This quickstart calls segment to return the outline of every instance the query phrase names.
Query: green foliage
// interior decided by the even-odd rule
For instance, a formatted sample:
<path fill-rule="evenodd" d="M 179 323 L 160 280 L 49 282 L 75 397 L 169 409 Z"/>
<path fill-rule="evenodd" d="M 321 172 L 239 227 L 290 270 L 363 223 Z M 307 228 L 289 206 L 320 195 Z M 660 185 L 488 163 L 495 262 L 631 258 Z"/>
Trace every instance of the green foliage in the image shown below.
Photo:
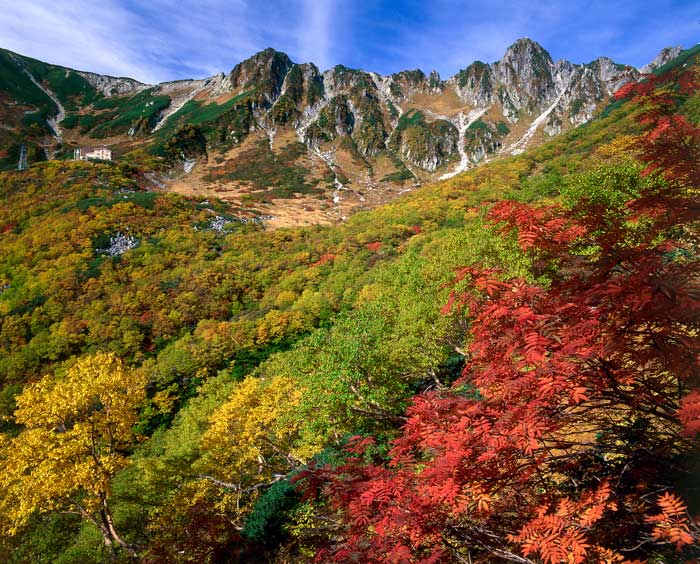
<path fill-rule="evenodd" d="M 404 165 L 401 169 L 396 172 L 385 175 L 382 179 L 382 181 L 394 182 L 403 184 L 406 181 L 415 179 L 413 173 L 407 168 Z"/>
<path fill-rule="evenodd" d="M 243 103 L 256 90 L 250 89 L 221 104 L 213 102 L 205 103 L 195 100 L 190 100 L 179 110 L 167 118 L 166 122 L 157 134 L 159 139 L 167 139 L 177 131 L 182 125 L 200 126 L 200 131 L 208 138 L 221 125 L 237 122 L 247 111 L 247 105 Z"/>
<path fill-rule="evenodd" d="M 118 472 L 110 482 L 115 517 L 125 536 L 151 548 L 157 539 L 181 538 L 189 523 L 224 523 L 227 530 L 242 526 L 246 537 L 270 545 L 287 534 L 316 528 L 286 480 L 245 493 L 215 485 L 201 475 L 255 487 L 310 461 L 334 460 L 349 434 L 372 431 L 384 437 L 372 456 L 382 457 L 411 395 L 426 388 L 449 385 L 460 371 L 467 325 L 440 313 L 455 267 L 478 262 L 503 269 L 504 275 L 533 279 L 531 261 L 519 252 L 513 239 L 490 232 L 482 223 L 483 207 L 504 196 L 528 201 L 561 198 L 573 205 L 583 199 L 615 209 L 625 188 L 645 186 L 634 164 L 604 164 L 594 151 L 622 133 L 633 133 L 630 107 L 622 104 L 604 117 L 517 157 L 501 159 L 444 182 L 426 186 L 373 211 L 356 213 L 340 226 L 268 230 L 255 223 L 236 222 L 238 211 L 224 202 L 195 200 L 141 189 L 141 170 L 127 166 L 50 161 L 0 178 L 0 289 L 0 337 L 0 416 L 12 414 L 14 395 L 44 374 L 61 374 L 76 357 L 95 351 L 114 351 L 149 380 L 148 393 L 134 428 L 148 439 L 129 453 L 130 465 Z M 190 101 L 156 133 L 157 150 L 174 156 L 202 154 L 208 145 L 224 146 L 242 140 L 252 123 L 251 90 L 221 105 Z M 273 151 L 262 141 L 234 166 L 213 169 L 213 176 L 250 186 L 252 198 L 286 197 L 318 190 L 303 163 L 304 147 L 293 143 Z M 80 528 L 71 520 L 54 525 L 45 521 L 29 522 L 27 535 L 3 542 L 1 557 L 17 549 L 17 562 L 48 555 L 43 561 L 85 562 L 101 558 L 99 531 L 90 525 Z M 152 94 L 141 93 L 135 96 L 93 100 L 98 119 L 69 114 L 73 127 L 100 128 L 116 116 L 130 115 L 129 128 L 144 115 Z M 324 107 L 312 139 L 333 139 L 337 127 L 354 130 L 347 98 L 338 97 Z M 115 232 L 135 234 L 141 244 L 115 259 L 95 253 Z M 368 142 L 363 148 L 379 147 L 381 117 L 373 114 L 368 100 L 368 127 L 356 133 Z M 421 113 L 408 111 L 399 118 L 399 132 L 430 127 Z M 229 231 L 219 233 L 209 227 L 215 215 L 233 219 Z M 391 180 L 406 181 L 413 176 L 399 165 Z M 227 535 L 206 537 L 204 526 L 200 543 L 213 544 Z M 1 430 L 6 437 L 18 431 L 9 420 Z M 507 125 L 499 123 L 492 127 L 499 136 L 507 134 Z M 363 81 L 362 75 L 345 69 L 346 79 Z M 285 104 L 299 104 L 294 88 Z"/>
<path fill-rule="evenodd" d="M 410 154 L 410 160 L 416 164 L 422 165 L 424 161 L 435 161 L 440 164 L 456 152 L 456 145 L 459 136 L 456 128 L 450 122 L 440 119 L 428 123 L 423 113 L 417 110 L 409 110 L 400 117 L 396 127 L 389 138 L 388 147 L 395 152 L 403 151 L 405 157 Z"/>
<path fill-rule="evenodd" d="M 335 138 L 338 130 L 352 133 L 355 124 L 354 115 L 350 110 L 347 97 L 343 95 L 339 95 L 333 97 L 327 105 L 321 109 L 317 120 L 308 127 L 306 135 L 307 139 L 315 141 L 329 141 Z"/>
<path fill-rule="evenodd" d="M 498 121 L 496 125 L 497 132 L 501 135 L 504 136 L 508 135 L 510 132 L 510 130 L 505 122 L 501 121 Z"/>
<path fill-rule="evenodd" d="M 15 398 L 22 391 L 22 387 L 18 384 L 9 384 L 0 391 L 0 432 L 6 432 L 15 430 L 17 428 L 14 422 L 13 416 L 16 406 Z"/>
<path fill-rule="evenodd" d="M 94 127 L 102 121 L 101 117 L 91 114 L 86 114 L 78 117 L 77 122 L 81 133 L 86 133 L 93 129 Z"/>
<path fill-rule="evenodd" d="M 524 202 L 531 202 L 545 199 L 557 196 L 560 192 L 564 182 L 564 178 L 559 170 L 546 167 L 545 169 L 524 179 L 513 193 L 509 194 L 509 198 Z"/>
<path fill-rule="evenodd" d="M 356 103 L 359 113 L 363 116 L 360 124 L 353 130 L 353 138 L 360 152 L 364 155 L 375 155 L 385 148 L 385 140 L 388 135 L 384 128 L 382 114 L 379 108 L 379 104 L 376 98 L 364 94 Z"/>
<path fill-rule="evenodd" d="M 0 50 L 0 91 L 8 95 L 10 98 L 28 106 L 36 108 L 41 115 L 53 115 L 57 112 L 57 108 L 51 99 L 39 88 L 35 85 L 18 64 L 17 61 L 23 61 L 24 59 L 5 50 Z"/>
<path fill-rule="evenodd" d="M 179 158 L 182 156 L 189 158 L 195 157 L 206 154 L 206 140 L 200 128 L 194 125 L 188 124 L 177 130 L 168 140 L 164 146 L 164 152 L 171 158 Z"/>
<path fill-rule="evenodd" d="M 630 159 L 613 165 L 603 165 L 583 174 L 572 175 L 567 181 L 561 192 L 563 203 L 571 207 L 584 202 L 587 206 L 606 209 L 613 213 L 617 213 L 624 204 L 631 199 L 639 197 L 640 193 L 646 188 L 658 185 L 659 179 L 655 176 L 642 176 L 643 166 Z"/>
<path fill-rule="evenodd" d="M 659 67 L 652 72 L 656 75 L 661 75 L 674 69 L 686 64 L 691 64 L 697 61 L 697 58 L 700 53 L 700 45 L 696 45 L 688 49 L 684 50 L 675 58 L 669 61 L 665 64 Z"/>
<path fill-rule="evenodd" d="M 480 61 L 475 61 L 466 69 L 460 70 L 457 75 L 458 84 L 462 89 L 474 80 L 487 81 L 487 65 Z M 471 84 L 472 88 L 475 84 Z"/>
<path fill-rule="evenodd" d="M 140 92 L 132 96 L 119 98 L 119 103 L 110 111 L 97 115 L 95 119 L 99 123 L 90 134 L 94 137 L 99 138 L 126 133 L 131 129 L 147 132 L 155 125 L 155 120 L 160 113 L 170 105 L 171 99 L 166 95 L 154 95 L 154 89 L 152 88 Z"/>
<path fill-rule="evenodd" d="M 75 71 L 66 68 L 48 64 L 28 57 L 17 56 L 21 63 L 37 80 L 45 85 L 68 110 L 75 109 L 88 105 L 94 100 L 102 96 L 88 81 Z"/>
<path fill-rule="evenodd" d="M 700 124 L 700 94 L 696 94 L 689 97 L 684 102 L 680 109 L 681 113 L 688 119 L 690 123 L 696 124 Z"/>
<path fill-rule="evenodd" d="M 286 92 L 284 95 L 280 96 L 271 110 L 270 115 L 274 123 L 282 125 L 291 121 L 299 117 L 299 112 L 292 94 Z"/>
<path fill-rule="evenodd" d="M 571 104 L 570 112 L 572 116 L 577 116 L 583 106 L 583 100 L 579 98 L 576 98 Z"/>
<path fill-rule="evenodd" d="M 397 124 L 397 129 L 400 130 L 406 129 L 411 126 L 414 126 L 425 123 L 425 118 L 423 113 L 418 110 L 411 110 L 401 115 Z"/>
<path fill-rule="evenodd" d="M 61 122 L 61 126 L 66 129 L 74 129 L 78 124 L 80 117 L 78 114 L 74 114 L 68 113 L 65 117 L 63 121 Z"/>
<path fill-rule="evenodd" d="M 35 517 L 28 528 L 18 537 L 5 537 L 0 540 L 0 559 L 7 564 L 23 564 L 27 562 L 35 562 L 39 564 L 54 564 L 73 543 L 80 530 L 80 522 L 79 517 L 72 515 L 61 515 L 54 514 Z M 100 554 L 99 539 L 96 552 Z"/>
<path fill-rule="evenodd" d="M 608 118 L 616 110 L 622 108 L 624 104 L 624 100 L 613 100 L 604 108 L 600 114 L 600 118 Z"/>
<path fill-rule="evenodd" d="M 320 77 L 311 80 L 307 85 L 307 90 L 306 101 L 307 105 L 313 105 L 319 100 L 323 97 L 323 83 Z"/>
<path fill-rule="evenodd" d="M 249 540 L 272 545 L 280 540 L 283 534 L 283 528 L 288 518 L 288 512 L 296 506 L 300 497 L 295 488 L 289 481 L 283 480 L 275 483 L 257 500 L 246 520 L 241 534 Z"/>

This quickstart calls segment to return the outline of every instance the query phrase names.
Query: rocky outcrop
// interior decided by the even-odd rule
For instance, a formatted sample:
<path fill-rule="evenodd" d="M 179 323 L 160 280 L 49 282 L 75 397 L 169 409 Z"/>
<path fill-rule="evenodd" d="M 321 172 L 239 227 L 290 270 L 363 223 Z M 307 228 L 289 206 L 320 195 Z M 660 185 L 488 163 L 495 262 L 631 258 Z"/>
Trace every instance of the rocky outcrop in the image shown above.
<path fill-rule="evenodd" d="M 78 71 L 78 74 L 81 76 L 97 90 L 107 97 L 117 96 L 121 96 L 129 94 L 133 94 L 152 87 L 152 85 L 142 83 L 130 78 L 101 75 L 89 72 Z"/>
<path fill-rule="evenodd" d="M 646 74 L 650 73 L 664 65 L 671 60 L 677 57 L 682 51 L 683 49 L 680 45 L 675 47 L 667 47 L 661 50 L 654 60 L 641 68 L 639 72 Z"/>
<path fill-rule="evenodd" d="M 428 122 L 422 112 L 416 110 L 412 110 L 402 116 L 387 145 L 405 161 L 428 171 L 433 171 L 458 154 L 459 131 L 455 125 L 448 121 L 440 119 Z"/>
<path fill-rule="evenodd" d="M 295 64 L 286 54 L 269 48 L 236 65 L 229 73 L 221 73 L 205 79 L 177 81 L 151 86 L 126 78 L 116 78 L 87 73 L 79 73 L 105 97 L 135 98 L 148 116 L 133 123 L 130 131 L 137 131 L 144 136 L 164 130 L 170 136 L 187 124 L 193 110 L 200 109 L 197 119 L 208 144 L 229 146 L 241 142 L 252 131 L 263 130 L 272 142 L 278 127 L 292 128 L 312 154 L 328 150 L 322 146 L 340 140 L 362 159 L 373 159 L 388 151 L 392 161 L 398 160 L 429 173 L 439 171 L 445 178 L 493 154 L 521 152 L 540 138 L 552 136 L 593 119 L 600 106 L 623 84 L 640 79 L 640 71 L 603 57 L 582 65 L 563 60 L 554 61 L 548 52 L 535 41 L 524 37 L 509 47 L 500 60 L 490 63 L 475 61 L 445 81 L 433 70 L 428 76 L 419 69 L 403 71 L 386 76 L 338 65 L 322 73 L 313 63 Z M 659 67 L 679 53 L 680 48 L 666 48 L 643 71 Z M 162 110 L 149 113 L 150 99 Z M 127 102 L 117 107 L 134 107 Z"/>

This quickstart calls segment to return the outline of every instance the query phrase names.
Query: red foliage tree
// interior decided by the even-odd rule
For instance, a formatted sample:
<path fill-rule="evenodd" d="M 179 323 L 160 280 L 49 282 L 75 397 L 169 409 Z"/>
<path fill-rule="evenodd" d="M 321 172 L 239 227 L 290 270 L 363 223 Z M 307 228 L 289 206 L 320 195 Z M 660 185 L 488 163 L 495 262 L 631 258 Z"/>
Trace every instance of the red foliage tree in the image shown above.
<path fill-rule="evenodd" d="M 641 118 L 648 128 L 640 152 L 656 180 L 619 210 L 600 209 L 584 198 L 573 209 L 533 207 L 512 202 L 496 204 L 489 216 L 504 233 L 517 233 L 521 247 L 555 269 L 556 277 L 547 289 L 520 279 L 504 281 L 496 270 L 477 267 L 459 269 L 456 280 L 468 278 L 474 291 L 452 295 L 446 308 L 468 311 L 472 334 L 465 371 L 450 391 L 431 391 L 415 397 L 400 437 L 393 442 L 389 464 L 367 463 L 361 455 L 368 440 L 352 440 L 345 465 L 310 470 L 301 476 L 308 496 L 323 495 L 340 516 L 339 541 L 320 550 L 318 562 L 420 563 L 500 559 L 528 564 L 534 557 L 545 563 L 631 562 L 661 551 L 694 550 L 698 532 L 680 498 L 668 492 L 659 499 L 659 514 L 652 498 L 673 486 L 673 473 L 684 455 L 698 447 L 695 439 L 700 428 L 700 271 L 698 229 L 700 214 L 700 130 L 675 112 L 680 98 L 699 88 L 697 76 L 681 70 L 623 91 L 644 107 Z"/>

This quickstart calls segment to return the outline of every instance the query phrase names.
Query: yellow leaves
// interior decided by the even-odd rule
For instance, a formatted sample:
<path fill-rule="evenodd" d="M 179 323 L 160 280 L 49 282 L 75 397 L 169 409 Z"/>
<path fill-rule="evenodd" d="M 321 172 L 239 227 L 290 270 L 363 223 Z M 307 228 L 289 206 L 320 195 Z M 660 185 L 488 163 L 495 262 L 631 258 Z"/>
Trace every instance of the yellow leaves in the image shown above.
<path fill-rule="evenodd" d="M 47 377 L 28 387 L 16 400 L 18 408 L 15 414 L 16 421 L 28 428 L 45 427 L 67 432 L 75 421 L 85 420 L 98 427 L 109 425 L 115 427 L 110 432 L 117 440 L 123 435 L 129 436 L 136 417 L 135 407 L 145 396 L 145 381 L 144 376 L 133 371 L 125 370 L 120 360 L 113 355 L 101 353 L 93 356 L 80 359 L 61 380 Z"/>
<path fill-rule="evenodd" d="M 202 446 L 205 451 L 206 464 L 246 482 L 264 480 L 276 472 L 286 473 L 292 465 L 302 462 L 315 453 L 315 448 L 298 447 L 299 422 L 293 418 L 302 396 L 302 391 L 291 378 L 279 377 L 269 379 L 249 377 L 237 386 L 227 402 L 212 415 L 210 428 L 203 437 Z"/>
<path fill-rule="evenodd" d="M 640 136 L 636 135 L 619 135 L 611 142 L 602 145 L 596 149 L 595 154 L 601 157 L 608 159 L 618 157 L 628 158 L 633 155 L 638 153 L 638 149 L 640 140 Z"/>
<path fill-rule="evenodd" d="M 16 399 L 15 420 L 26 428 L 21 434 L 0 444 L 0 459 L 5 470 L 0 475 L 0 513 L 6 516 L 7 522 L 0 523 L 1 527 L 13 533 L 35 512 L 51 511 L 70 504 L 69 499 L 77 494 L 85 494 L 83 503 L 89 505 L 108 493 L 110 477 L 127 463 L 121 451 L 131 445 L 135 439 L 132 428 L 136 421 L 136 409 L 145 396 L 145 377 L 138 372 L 125 369 L 120 360 L 113 355 L 100 353 L 77 361 L 62 378 L 47 376 L 27 388 Z"/>
<path fill-rule="evenodd" d="M 171 413 L 178 399 L 176 386 L 171 386 L 167 389 L 163 390 L 157 392 L 152 399 L 153 403 L 158 410 L 163 413 Z"/>
<path fill-rule="evenodd" d="M 367 284 L 362 287 L 358 295 L 357 301 L 358 305 L 373 301 L 377 299 L 381 296 L 382 290 L 381 284 L 373 283 L 371 284 Z"/>
<path fill-rule="evenodd" d="M 298 298 L 298 294 L 296 292 L 289 290 L 283 290 L 276 296 L 275 301 L 275 307 L 281 309 L 285 309 L 292 306 Z"/>
<path fill-rule="evenodd" d="M 305 326 L 305 318 L 302 312 L 296 311 L 286 311 L 272 310 L 265 315 L 260 321 L 257 328 L 256 339 L 259 344 L 264 344 L 268 342 L 278 340 L 283 338 L 290 333 L 296 333 L 302 331 Z"/>

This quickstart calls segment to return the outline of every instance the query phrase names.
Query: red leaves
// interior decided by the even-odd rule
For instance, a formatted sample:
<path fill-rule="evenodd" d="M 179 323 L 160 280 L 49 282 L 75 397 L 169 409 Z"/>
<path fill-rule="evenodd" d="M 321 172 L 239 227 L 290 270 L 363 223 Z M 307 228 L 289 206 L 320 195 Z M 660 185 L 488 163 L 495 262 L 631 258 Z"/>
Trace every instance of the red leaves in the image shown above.
<path fill-rule="evenodd" d="M 682 548 L 695 540 L 681 499 L 670 493 L 661 497 L 659 515 L 646 516 L 648 493 L 667 481 L 666 458 L 683 449 L 688 439 L 700 433 L 700 391 L 692 387 L 700 376 L 700 265 L 697 258 L 696 220 L 700 219 L 697 188 L 700 183 L 700 130 L 672 112 L 676 92 L 664 87 L 669 80 L 677 80 L 681 91 L 697 91 L 697 80 L 667 75 L 625 87 L 615 96 L 645 98 L 648 133 L 642 140 L 643 157 L 652 171 L 662 170 L 666 182 L 653 183 L 615 219 L 606 211 L 566 210 L 556 206 L 535 207 L 511 201 L 495 204 L 488 217 L 506 234 L 516 234 L 521 248 L 553 266 L 554 278 L 546 289 L 521 279 L 505 280 L 499 270 L 472 266 L 457 269 L 453 284 L 468 281 L 469 291 L 452 291 L 442 313 L 468 311 L 471 330 L 465 370 L 451 391 L 418 394 L 407 411 L 408 420 L 392 445 L 387 465 L 364 463 L 358 456 L 339 468 L 327 468 L 310 473 L 309 484 L 325 484 L 325 494 L 334 508 L 344 512 L 345 537 L 323 561 L 412 562 L 450 561 L 453 547 L 479 547 L 481 562 L 496 558 L 503 549 L 535 555 L 548 564 L 598 562 L 623 564 L 626 554 L 643 557 L 654 551 L 649 540 Z M 353 438 L 348 449 L 359 456 L 364 451 L 366 439 Z M 577 254 L 577 244 L 584 242 L 591 252 Z"/>
<path fill-rule="evenodd" d="M 675 113 L 679 99 L 697 92 L 700 87 L 700 75 L 696 68 L 690 70 L 680 67 L 661 76 L 653 76 L 629 90 L 634 100 L 644 103 L 644 110 L 639 120 L 647 126 L 648 130 L 642 145 L 642 157 L 648 165 L 648 172 L 660 171 L 671 184 L 668 189 L 676 189 L 680 186 L 697 186 L 700 181 L 700 167 L 698 163 L 700 156 L 700 129 L 691 123 L 682 115 Z"/>
<path fill-rule="evenodd" d="M 370 446 L 374 445 L 376 442 L 374 438 L 369 436 L 364 437 L 359 435 L 354 435 L 348 439 L 345 448 L 347 452 L 359 455 L 364 454 L 365 450 Z"/>
<path fill-rule="evenodd" d="M 688 436 L 692 437 L 700 433 L 700 391 L 694 390 L 681 400 L 678 412 L 678 417 L 683 425 L 684 433 Z"/>
<path fill-rule="evenodd" d="M 614 98 L 617 100 L 628 98 L 635 94 L 637 86 L 637 83 L 631 82 L 624 85 L 614 93 Z"/>
<path fill-rule="evenodd" d="M 502 224 L 502 231 L 507 234 L 517 229 L 518 235 L 518 242 L 523 250 L 529 250 L 535 248 L 539 250 L 547 250 L 562 245 L 567 245 L 584 235 L 586 231 L 584 227 L 573 220 L 562 215 L 560 207 L 554 206 L 536 208 L 529 205 L 511 201 L 505 201 L 496 204 L 489 213 L 489 219 L 495 223 Z"/>
<path fill-rule="evenodd" d="M 334 261 L 336 257 L 336 255 L 332 253 L 325 253 L 320 256 L 318 260 L 314 262 L 311 266 L 321 266 L 330 262 Z"/>
<path fill-rule="evenodd" d="M 656 116 L 649 112 L 646 119 L 649 121 L 650 129 L 645 138 L 646 143 L 662 141 L 667 142 L 676 140 L 676 137 L 691 137 L 697 135 L 697 127 L 688 122 L 685 116 L 673 114 L 671 115 L 660 115 Z"/>
<path fill-rule="evenodd" d="M 681 549 L 685 545 L 692 544 L 697 540 L 691 533 L 688 521 L 686 506 L 680 498 L 674 494 L 667 492 L 658 498 L 658 504 L 661 510 L 661 514 L 647 517 L 646 522 L 654 525 L 652 536 L 656 541 L 664 541 L 672 543 L 676 545 L 677 549 Z"/>
<path fill-rule="evenodd" d="M 591 553 L 595 554 L 602 548 L 592 544 L 586 534 L 589 529 L 602 519 L 605 511 L 617 511 L 617 506 L 611 499 L 611 489 L 608 482 L 604 482 L 595 490 L 584 492 L 577 502 L 567 497 L 559 501 L 554 512 L 548 504 L 537 508 L 537 516 L 524 525 L 518 535 L 509 535 L 510 540 L 521 545 L 523 555 L 539 554 L 543 561 L 548 564 L 570 563 L 577 564 L 593 560 L 588 557 Z"/>
<path fill-rule="evenodd" d="M 451 312 L 455 302 L 456 296 L 455 292 L 450 292 L 448 301 L 440 310 L 442 315 L 447 315 Z"/>

